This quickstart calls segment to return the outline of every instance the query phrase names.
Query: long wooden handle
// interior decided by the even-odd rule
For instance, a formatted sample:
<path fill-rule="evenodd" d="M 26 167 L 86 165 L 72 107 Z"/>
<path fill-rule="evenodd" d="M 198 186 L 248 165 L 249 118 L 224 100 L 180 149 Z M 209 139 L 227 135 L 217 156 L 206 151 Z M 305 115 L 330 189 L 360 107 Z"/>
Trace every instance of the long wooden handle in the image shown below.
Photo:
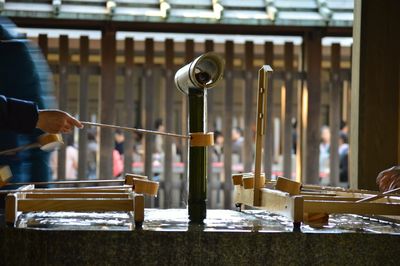
<path fill-rule="evenodd" d="M 172 133 L 163 132 L 150 130 L 135 128 L 119 126 L 106 124 L 98 123 L 91 122 L 81 121 L 81 124 L 85 125 L 101 127 L 110 128 L 120 129 L 125 130 L 143 133 L 144 134 L 153 134 L 166 136 L 179 138 L 190 139 L 190 137 L 191 136 Z"/>
<path fill-rule="evenodd" d="M 400 188 L 394 188 L 396 189 L 389 190 L 380 194 L 373 196 L 369 197 L 356 201 L 356 203 L 365 202 L 367 202 L 379 199 L 389 195 L 390 194 L 394 193 L 398 191 L 400 191 Z"/>
<path fill-rule="evenodd" d="M 41 146 L 40 145 L 39 143 L 33 143 L 29 144 L 14 148 L 6 150 L 0 151 L 0 155 L 5 155 L 17 153 L 17 152 L 33 148 L 37 148 Z"/>

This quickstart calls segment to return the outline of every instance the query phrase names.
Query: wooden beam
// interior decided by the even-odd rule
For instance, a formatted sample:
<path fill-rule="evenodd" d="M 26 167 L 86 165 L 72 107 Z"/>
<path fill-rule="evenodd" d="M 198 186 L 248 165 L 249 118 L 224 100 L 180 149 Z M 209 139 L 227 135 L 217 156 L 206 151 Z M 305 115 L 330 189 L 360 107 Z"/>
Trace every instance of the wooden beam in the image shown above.
<path fill-rule="evenodd" d="M 292 166 L 291 168 L 292 160 L 292 142 L 293 144 L 292 136 L 293 101 L 294 92 L 293 89 L 293 78 L 294 50 L 294 46 L 292 42 L 286 42 L 284 45 L 284 55 L 285 79 L 284 86 L 282 89 L 282 126 L 283 168 L 283 175 L 291 180 L 292 176 Z"/>
<path fill-rule="evenodd" d="M 80 77 L 79 100 L 79 116 L 80 120 L 84 121 L 88 121 L 89 117 L 88 113 L 89 97 L 89 76 L 88 72 L 89 56 L 89 40 L 87 36 L 82 36 L 80 39 Z M 87 162 L 88 146 L 88 131 L 87 127 L 85 127 L 79 131 L 79 132 L 78 169 L 78 179 L 88 179 Z"/>
<path fill-rule="evenodd" d="M 307 104 L 305 117 L 302 118 L 306 124 L 303 132 L 305 135 L 305 142 L 302 146 L 305 154 L 305 164 L 304 171 L 302 176 L 305 177 L 305 182 L 311 184 L 317 184 L 319 181 L 319 150 L 320 128 L 321 90 L 321 58 L 322 54 L 321 39 L 322 34 L 318 31 L 314 31 L 306 34 L 304 37 L 305 67 L 307 74 L 307 80 L 306 95 L 305 93 Z"/>
<path fill-rule="evenodd" d="M 340 66 L 340 55 L 341 57 L 340 48 L 340 44 L 333 44 L 331 47 L 331 83 L 330 92 L 329 115 L 329 124 L 331 133 L 330 148 L 330 182 L 332 186 L 338 186 L 340 181 L 339 178 L 339 142 L 340 134 L 339 136 L 341 119 L 340 115 L 341 105 L 341 89 Z"/>
<path fill-rule="evenodd" d="M 231 41 L 227 41 L 225 44 L 225 74 L 224 103 L 224 120 L 223 124 L 224 128 L 223 132 L 224 138 L 224 172 L 225 176 L 224 191 L 224 209 L 232 209 L 232 183 L 230 182 L 230 178 L 232 175 L 232 141 L 231 137 L 232 133 L 232 124 L 234 108 L 234 91 L 232 90 L 234 82 L 233 68 L 234 54 L 234 43 Z"/>
<path fill-rule="evenodd" d="M 47 34 L 39 34 L 38 39 L 38 43 L 43 55 L 47 62 L 48 50 L 48 39 Z"/>
<path fill-rule="evenodd" d="M 174 66 L 174 43 L 173 39 L 167 39 L 165 42 L 165 69 L 166 67 L 165 76 L 165 101 L 164 105 L 165 111 L 165 132 L 173 132 L 174 128 L 174 113 L 173 108 L 175 100 L 175 94 L 176 90 L 174 82 L 175 67 Z M 164 205 L 165 208 L 170 208 L 172 205 L 172 192 L 173 170 L 173 153 L 172 148 L 173 142 L 171 138 L 164 138 L 164 179 L 165 183 L 164 190 L 164 195 L 165 200 Z"/>
<path fill-rule="evenodd" d="M 395 0 L 390 0 L 382 2 L 356 0 L 354 11 L 354 34 L 352 69 L 352 76 L 350 152 L 350 182 L 352 188 L 377 189 L 376 178 L 379 172 L 394 165 L 399 165 L 400 127 L 399 107 L 400 101 L 400 49 L 400 41 L 398 33 L 400 2 Z"/>
<path fill-rule="evenodd" d="M 124 75 L 125 79 L 124 86 L 124 104 L 125 120 L 124 122 L 127 127 L 134 127 L 134 89 L 133 83 L 134 69 L 134 40 L 131 38 L 125 38 L 125 71 Z M 133 158 L 132 158 L 134 143 L 134 139 L 132 133 L 133 132 L 125 131 L 124 134 L 124 173 L 132 173 L 132 166 Z"/>
<path fill-rule="evenodd" d="M 154 40 L 149 38 L 145 39 L 145 73 L 144 108 L 144 120 L 145 128 L 148 129 L 154 128 L 154 100 L 155 96 L 154 85 L 154 75 L 153 71 L 154 63 Z M 145 149 L 144 174 L 150 178 L 150 181 L 153 177 L 153 169 L 152 164 L 153 160 L 152 158 L 154 146 L 154 136 L 149 134 L 145 136 Z M 148 198 L 146 200 L 146 205 L 153 207 L 155 201 Z"/>
<path fill-rule="evenodd" d="M 68 74 L 69 52 L 69 41 L 67 35 L 61 35 L 59 39 L 59 62 L 60 66 L 59 77 L 59 109 L 64 111 L 68 111 L 67 107 L 68 103 Z M 57 176 L 58 180 L 65 180 L 66 171 L 65 166 L 66 168 L 66 147 L 64 146 L 59 149 L 58 153 L 57 170 Z"/>
<path fill-rule="evenodd" d="M 273 90 L 273 75 L 271 75 L 268 80 L 267 94 L 266 105 L 266 128 L 264 146 L 264 169 L 265 175 L 267 180 L 271 178 L 272 174 L 272 168 L 274 152 L 274 120 L 273 122 L 274 117 L 273 110 L 274 104 L 273 99 L 274 95 Z M 264 64 L 269 65 L 273 68 L 273 42 L 266 42 L 264 45 Z"/>
<path fill-rule="evenodd" d="M 213 169 L 212 165 L 213 161 L 213 150 L 211 146 L 208 150 L 207 173 L 207 183 L 208 187 L 207 202 L 207 206 L 210 208 L 215 208 L 214 188 L 213 184 L 216 183 L 218 176 L 213 173 Z M 215 124 L 214 105 L 215 89 L 219 88 L 213 88 L 207 91 L 207 131 L 215 131 Z M 214 51 L 214 42 L 211 40 L 205 40 L 205 53 Z"/>
<path fill-rule="evenodd" d="M 92 211 L 134 211 L 134 199 L 93 199 L 89 200 L 85 199 L 80 200 L 70 198 L 72 199 L 18 199 L 17 201 L 18 211 L 26 212 L 37 211 L 79 211 L 83 212 Z"/>
<path fill-rule="evenodd" d="M 308 200 L 304 200 L 304 212 L 313 213 L 329 213 L 327 214 L 336 213 L 344 213 L 359 214 L 390 215 L 400 215 L 400 203 L 378 203 L 362 202 L 358 203 L 354 202 L 348 202 L 330 201 Z"/>
<path fill-rule="evenodd" d="M 244 143 L 242 152 L 243 164 L 245 172 L 249 172 L 252 170 L 253 160 L 253 146 L 254 142 L 253 137 L 253 133 L 252 129 L 254 125 L 254 119 L 255 115 L 253 105 L 254 91 L 253 76 L 254 68 L 253 64 L 254 56 L 254 43 L 248 40 L 245 44 L 245 77 L 244 100 L 244 119 L 245 123 L 243 133 L 244 131 Z"/>
<path fill-rule="evenodd" d="M 11 17 L 14 22 L 20 27 L 57 28 L 76 29 L 101 30 L 107 26 L 112 26 L 115 30 L 122 31 L 156 32 L 187 33 L 223 34 L 261 35 L 266 35 L 301 36 L 306 32 L 310 32 L 315 30 L 322 31 L 325 36 L 329 36 L 352 37 L 352 28 L 347 26 L 330 27 L 290 26 L 281 25 L 278 27 L 275 25 L 229 25 L 222 23 L 220 24 L 216 23 L 212 24 L 202 23 L 165 23 L 165 21 L 159 22 L 145 22 L 135 21 L 135 24 L 130 21 L 90 20 L 92 19 L 80 20 L 43 18 L 25 17 Z"/>
<path fill-rule="evenodd" d="M 116 34 L 114 30 L 107 29 L 102 32 L 101 45 L 101 84 L 100 88 L 99 111 L 100 122 L 107 124 L 114 124 L 115 114 L 115 105 L 116 83 L 115 73 L 116 67 Z M 113 176 L 113 161 L 114 139 L 114 132 L 111 128 L 102 127 L 100 130 L 99 159 L 97 163 L 98 175 L 100 179 L 111 179 Z"/>
<path fill-rule="evenodd" d="M 187 198 L 188 191 L 187 193 L 188 175 L 188 153 L 187 146 L 188 142 L 182 138 L 181 144 L 182 150 L 182 162 L 184 162 L 184 169 L 182 186 L 181 191 L 182 198 L 184 202 L 187 202 Z M 182 134 L 188 134 L 188 98 L 186 95 L 182 95 L 182 105 L 181 114 Z M 194 41 L 188 38 L 185 42 L 185 64 L 189 63 L 193 60 L 195 56 Z M 182 206 L 186 206 L 186 204 Z"/>

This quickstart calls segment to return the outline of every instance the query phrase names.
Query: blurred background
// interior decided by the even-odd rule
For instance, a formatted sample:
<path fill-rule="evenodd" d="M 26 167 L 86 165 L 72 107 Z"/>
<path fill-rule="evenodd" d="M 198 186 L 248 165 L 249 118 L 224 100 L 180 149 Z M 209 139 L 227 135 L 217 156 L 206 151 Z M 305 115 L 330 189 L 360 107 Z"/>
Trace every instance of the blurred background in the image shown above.
<path fill-rule="evenodd" d="M 264 148 L 263 169 L 270 177 L 284 176 L 307 183 L 348 187 L 348 153 L 350 112 L 353 0 L 250 0 L 246 1 L 200 0 L 191 2 L 180 0 L 107 1 L 90 0 L 84 1 L 4 1 L 0 2 L 0 15 L 10 18 L 17 26 L 17 31 L 38 46 L 47 60 L 51 70 L 57 107 L 70 113 L 82 120 L 177 133 L 187 134 L 187 98 L 176 89 L 173 78 L 178 69 L 203 53 L 214 50 L 224 58 L 226 67 L 224 78 L 208 95 L 208 130 L 215 132 L 215 146 L 209 149 L 208 202 L 210 208 L 232 208 L 232 187 L 231 178 L 232 173 L 247 172 L 253 169 L 257 78 L 258 69 L 266 63 L 273 68 L 267 103 L 268 121 Z M 163 208 L 186 207 L 187 165 L 187 144 L 184 140 L 114 130 L 87 127 L 63 138 L 67 146 L 51 155 L 51 165 L 53 180 L 109 179 L 133 172 L 148 175 L 150 179 L 160 181 L 159 197 L 150 205 Z"/>

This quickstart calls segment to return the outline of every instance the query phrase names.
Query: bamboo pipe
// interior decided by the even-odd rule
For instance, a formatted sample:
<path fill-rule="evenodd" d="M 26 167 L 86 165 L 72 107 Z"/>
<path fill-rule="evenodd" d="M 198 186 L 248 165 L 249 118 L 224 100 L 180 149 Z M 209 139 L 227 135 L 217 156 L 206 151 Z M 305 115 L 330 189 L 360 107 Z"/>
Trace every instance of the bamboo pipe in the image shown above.
<path fill-rule="evenodd" d="M 128 127 L 119 126 L 106 124 L 98 123 L 91 122 L 81 121 L 81 124 L 90 126 L 94 126 L 107 128 L 111 128 L 125 130 L 137 132 L 145 134 L 153 134 L 166 136 L 179 138 L 190 139 L 191 137 L 187 135 L 186 135 L 171 133 L 156 131 L 143 129 Z"/>

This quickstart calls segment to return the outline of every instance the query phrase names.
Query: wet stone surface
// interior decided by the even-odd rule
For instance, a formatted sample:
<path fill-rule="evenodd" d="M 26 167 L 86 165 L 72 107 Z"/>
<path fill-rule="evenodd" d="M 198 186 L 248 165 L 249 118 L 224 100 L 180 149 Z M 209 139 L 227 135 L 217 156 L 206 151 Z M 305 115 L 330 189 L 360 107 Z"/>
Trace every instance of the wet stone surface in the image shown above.
<path fill-rule="evenodd" d="M 166 210 L 150 209 L 146 209 L 143 230 L 156 231 L 185 231 L 199 229 L 206 232 L 293 232 L 293 224 L 284 217 L 263 211 L 255 210 L 240 212 L 225 210 L 208 210 L 204 226 L 195 226 L 189 225 L 186 209 L 172 209 Z M 94 213 L 62 212 L 35 212 L 21 215 L 17 223 L 17 228 L 45 229 L 54 230 L 117 230 L 130 231 L 135 229 L 133 218 L 130 214 L 122 212 Z M 378 220 L 374 218 L 364 217 L 356 215 L 337 215 L 330 215 L 329 224 L 319 228 L 311 227 L 307 225 L 302 225 L 301 231 L 305 233 L 373 233 L 400 234 L 400 224 Z"/>
<path fill-rule="evenodd" d="M 330 217 L 329 224 L 322 228 L 313 228 L 306 225 L 301 226 L 301 233 L 293 231 L 293 224 L 283 217 L 256 210 L 241 212 L 226 210 L 209 210 L 204 225 L 189 225 L 186 209 L 173 209 L 167 210 L 147 209 L 145 213 L 145 221 L 142 229 L 135 229 L 133 219 L 130 214 L 118 212 L 98 213 L 48 212 L 29 213 L 21 215 L 15 227 L 5 226 L 4 215 L 0 214 L 0 265 L 220 265 L 398 265 L 398 254 L 400 254 L 400 228 L 398 224 L 383 222 L 354 215 L 335 215 Z"/>

